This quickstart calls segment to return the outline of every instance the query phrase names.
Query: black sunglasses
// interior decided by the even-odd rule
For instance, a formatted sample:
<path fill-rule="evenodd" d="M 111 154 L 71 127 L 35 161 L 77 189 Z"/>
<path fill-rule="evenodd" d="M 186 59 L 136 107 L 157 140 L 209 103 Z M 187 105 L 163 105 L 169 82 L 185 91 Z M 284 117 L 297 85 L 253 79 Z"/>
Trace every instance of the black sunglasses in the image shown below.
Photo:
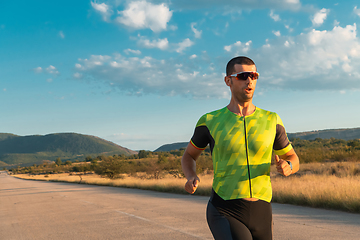
<path fill-rule="evenodd" d="M 238 72 L 240 73 L 236 73 L 228 76 L 234 77 L 238 80 L 242 80 L 244 81 L 248 79 L 249 77 L 253 80 L 255 80 L 259 78 L 259 73 L 257 72 Z"/>

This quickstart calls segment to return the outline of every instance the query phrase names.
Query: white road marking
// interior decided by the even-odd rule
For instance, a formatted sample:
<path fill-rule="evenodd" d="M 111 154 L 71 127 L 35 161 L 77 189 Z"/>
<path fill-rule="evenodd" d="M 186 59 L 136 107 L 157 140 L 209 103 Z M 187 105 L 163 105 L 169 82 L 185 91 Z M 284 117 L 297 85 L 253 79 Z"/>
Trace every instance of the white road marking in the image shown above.
<path fill-rule="evenodd" d="M 117 210 L 114 210 L 117 212 L 131 217 L 135 218 L 155 224 L 160 226 L 165 227 L 172 230 L 177 231 L 181 233 L 189 235 L 197 238 L 204 239 L 206 239 L 205 238 L 189 233 L 184 231 L 180 229 L 174 228 L 170 226 L 157 223 L 149 219 L 148 219 L 138 216 L 132 214 Z"/>

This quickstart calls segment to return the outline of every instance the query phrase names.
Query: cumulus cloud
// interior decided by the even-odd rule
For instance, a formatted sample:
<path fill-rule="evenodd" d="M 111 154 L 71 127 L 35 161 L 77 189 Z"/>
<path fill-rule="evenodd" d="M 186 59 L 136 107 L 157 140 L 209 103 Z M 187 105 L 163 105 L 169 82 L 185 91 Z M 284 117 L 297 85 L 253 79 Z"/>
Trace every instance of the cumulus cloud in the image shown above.
<path fill-rule="evenodd" d="M 47 68 L 46 67 L 46 72 L 50 74 L 57 75 L 59 75 L 60 74 L 56 67 L 55 67 L 51 65 Z"/>
<path fill-rule="evenodd" d="M 353 10 L 354 13 L 360 17 L 360 10 L 359 8 L 358 10 L 356 5 Z"/>
<path fill-rule="evenodd" d="M 201 38 L 202 33 L 201 29 L 200 31 L 195 28 L 196 24 L 197 23 L 191 23 L 191 28 L 195 36 L 195 38 Z"/>
<path fill-rule="evenodd" d="M 272 31 L 273 34 L 278 37 L 281 36 L 281 35 L 280 31 Z"/>
<path fill-rule="evenodd" d="M 357 25 L 353 24 L 345 27 L 337 26 L 330 30 L 319 31 L 314 29 L 296 36 L 281 36 L 268 41 L 261 47 L 253 48 L 251 40 L 244 42 L 239 41 L 224 47 L 224 54 L 218 59 L 210 59 L 205 52 L 198 56 L 194 54 L 186 56 L 182 54 L 177 58 L 159 59 L 147 56 L 143 57 L 137 57 L 118 54 L 110 55 L 93 55 L 87 59 L 79 59 L 75 66 L 76 78 L 83 78 L 98 81 L 104 81 L 112 84 L 111 86 L 119 89 L 127 94 L 139 95 L 144 94 L 173 95 L 180 95 L 198 98 L 229 98 L 229 90 L 223 82 L 223 69 L 218 66 L 227 62 L 231 57 L 245 54 L 254 59 L 261 75 L 258 84 L 258 92 L 267 89 L 275 89 L 308 91 L 319 90 L 325 91 L 329 90 L 344 91 L 356 89 L 360 90 L 360 40 L 357 36 Z"/>
<path fill-rule="evenodd" d="M 176 52 L 181 53 L 187 48 L 191 47 L 193 44 L 194 46 L 194 42 L 193 42 L 188 38 L 182 41 L 183 42 L 178 43 L 178 48 L 177 46 Z"/>
<path fill-rule="evenodd" d="M 315 90 L 333 90 L 360 89 L 360 42 L 357 36 L 357 29 L 356 24 L 344 27 L 336 26 L 331 31 L 325 31 L 313 30 L 294 37 L 280 37 L 266 43 L 263 47 L 256 49 L 251 49 L 249 55 L 254 56 L 258 64 L 258 68 L 261 73 L 261 77 L 263 86 L 285 89 L 302 90 L 308 91 Z M 265 58 L 262 56 L 272 56 Z"/>
<path fill-rule="evenodd" d="M 239 54 L 246 54 L 249 50 L 251 47 L 252 42 L 251 40 L 243 44 L 241 41 L 234 42 L 236 43 L 229 45 L 228 45 L 224 47 L 224 50 L 228 52 L 234 52 L 234 51 Z"/>
<path fill-rule="evenodd" d="M 247 9 L 251 8 L 252 9 L 262 9 L 266 8 L 284 10 L 288 10 L 297 11 L 301 9 L 302 7 L 300 0 L 260 0 L 256 1 L 242 0 L 221 0 L 223 1 L 215 0 L 183 0 L 179 1 L 173 1 L 173 5 L 181 9 L 197 9 L 206 7 L 211 8 L 215 6 L 220 12 L 225 8 L 226 9 L 232 8 Z"/>
<path fill-rule="evenodd" d="M 200 66 L 196 63 L 192 61 L 188 64 L 178 64 L 182 60 L 176 59 L 159 60 L 148 56 L 140 58 L 138 57 L 127 57 L 120 54 L 114 54 L 113 56 L 93 55 L 88 59 L 80 59 L 76 66 L 77 73 L 81 74 L 84 78 L 104 81 L 112 84 L 111 86 L 117 88 L 127 94 L 137 95 L 148 94 L 171 95 L 169 96 L 178 95 L 189 96 L 197 98 L 207 98 L 212 97 L 221 98 L 228 97 L 229 93 L 228 89 L 224 83 L 222 74 L 213 70 L 206 69 L 206 71 L 202 71 Z"/>
<path fill-rule="evenodd" d="M 38 68 L 34 68 L 33 71 L 36 73 L 42 73 L 43 71 L 42 67 L 36 67 Z"/>
<path fill-rule="evenodd" d="M 320 10 L 316 13 L 315 14 L 311 20 L 314 26 L 319 26 L 323 24 L 326 19 L 328 14 L 329 14 L 330 10 L 324 8 Z"/>
<path fill-rule="evenodd" d="M 136 50 L 130 49 L 129 48 L 123 51 L 127 54 L 128 54 L 128 55 L 132 53 L 133 54 L 140 55 L 141 53 L 141 51 L 140 50 Z"/>
<path fill-rule="evenodd" d="M 144 37 L 140 37 L 139 41 L 138 39 L 138 44 L 143 47 L 148 48 L 158 48 L 162 50 L 166 50 L 169 46 L 169 43 L 167 38 L 162 39 L 158 39 L 150 41 L 150 40 Z"/>
<path fill-rule="evenodd" d="M 116 19 L 117 22 L 131 28 L 138 29 L 144 29 L 149 28 L 155 32 L 159 32 L 167 29 L 167 25 L 170 20 L 172 16 L 172 12 L 166 4 L 162 3 L 158 5 L 145 1 L 134 1 L 129 3 L 126 9 L 122 11 L 118 11 L 119 16 Z"/>
<path fill-rule="evenodd" d="M 281 20 L 279 15 L 274 13 L 273 9 L 272 11 L 271 9 L 269 16 L 276 22 Z"/>
<path fill-rule="evenodd" d="M 55 77 L 59 75 L 60 75 L 60 73 L 57 68 L 52 65 L 48 65 L 50 66 L 46 68 L 45 69 L 41 67 L 39 67 L 32 69 L 35 73 L 45 73 L 54 75 Z"/>
<path fill-rule="evenodd" d="M 110 6 L 104 3 L 97 3 L 96 1 L 92 2 L 91 0 L 91 5 L 93 8 L 95 10 L 101 15 L 104 21 L 109 22 L 110 20 L 111 15 L 113 15 L 113 12 Z"/>
<path fill-rule="evenodd" d="M 189 57 L 190 59 L 194 59 L 198 57 L 196 56 L 198 55 L 194 54 Z"/>
<path fill-rule="evenodd" d="M 82 74 L 77 72 L 73 74 L 73 77 L 77 79 L 81 79 L 82 78 Z"/>

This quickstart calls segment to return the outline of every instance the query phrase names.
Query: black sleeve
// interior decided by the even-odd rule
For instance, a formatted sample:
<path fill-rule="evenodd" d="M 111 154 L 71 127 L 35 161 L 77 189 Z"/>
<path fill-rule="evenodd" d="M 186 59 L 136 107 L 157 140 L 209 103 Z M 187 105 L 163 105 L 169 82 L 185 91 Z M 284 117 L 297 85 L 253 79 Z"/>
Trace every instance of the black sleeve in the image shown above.
<path fill-rule="evenodd" d="M 283 149 L 289 145 L 290 143 L 287 136 L 284 126 L 277 124 L 276 129 L 276 134 L 273 147 L 274 150 L 279 150 Z"/>
<path fill-rule="evenodd" d="M 208 144 L 212 142 L 212 138 L 209 130 L 205 125 L 196 127 L 193 135 L 191 139 L 191 141 L 194 146 L 195 147 L 199 149 L 205 149 Z"/>

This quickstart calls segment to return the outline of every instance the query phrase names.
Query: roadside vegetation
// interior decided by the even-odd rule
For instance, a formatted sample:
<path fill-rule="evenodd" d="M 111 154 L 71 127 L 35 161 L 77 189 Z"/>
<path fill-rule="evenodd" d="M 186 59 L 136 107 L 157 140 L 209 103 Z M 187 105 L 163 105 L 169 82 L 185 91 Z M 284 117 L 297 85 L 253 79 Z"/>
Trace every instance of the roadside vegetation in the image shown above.
<path fill-rule="evenodd" d="M 300 159 L 301 164 L 299 172 L 286 178 L 277 173 L 274 164 L 271 169 L 271 176 L 273 188 L 273 202 L 294 204 L 360 213 L 360 140 L 352 140 L 348 141 L 331 138 L 332 139 L 323 139 L 307 140 L 293 139 L 292 143 Z M 146 189 L 167 192 L 186 193 L 183 189 L 185 181 L 181 168 L 181 159 L 184 149 L 167 152 L 160 152 L 156 153 L 142 150 L 138 153 L 130 156 L 120 155 L 92 157 L 88 156 L 83 162 L 73 162 L 69 161 L 63 162 L 58 158 L 55 162 L 45 161 L 41 164 L 28 167 L 19 167 L 8 170 L 12 174 L 21 178 L 51 181 L 61 181 L 101 185 L 105 185 Z M 197 162 L 197 170 L 201 180 L 196 195 L 210 195 L 212 182 L 212 160 L 208 149 L 202 153 Z"/>

